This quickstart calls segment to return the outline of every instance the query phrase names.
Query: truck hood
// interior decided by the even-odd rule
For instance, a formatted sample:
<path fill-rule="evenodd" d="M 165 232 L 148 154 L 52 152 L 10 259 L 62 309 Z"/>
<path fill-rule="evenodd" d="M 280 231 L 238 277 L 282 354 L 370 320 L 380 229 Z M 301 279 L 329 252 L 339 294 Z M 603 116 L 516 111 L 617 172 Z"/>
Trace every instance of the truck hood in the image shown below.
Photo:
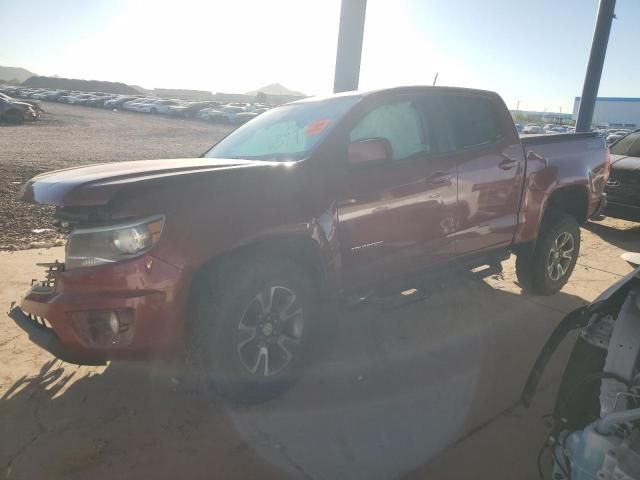
<path fill-rule="evenodd" d="M 284 162 L 274 162 L 203 158 L 189 158 L 187 159 L 174 159 L 131 161 L 76 167 L 41 174 L 28 181 L 22 188 L 21 197 L 25 202 L 61 206 L 92 206 L 105 205 L 116 195 L 125 189 L 138 189 L 165 185 L 171 183 L 201 180 L 204 176 L 217 175 L 248 169 L 284 167 Z"/>
<path fill-rule="evenodd" d="M 623 155 L 611 155 L 612 168 L 616 170 L 640 170 L 640 157 L 635 157 Z"/>

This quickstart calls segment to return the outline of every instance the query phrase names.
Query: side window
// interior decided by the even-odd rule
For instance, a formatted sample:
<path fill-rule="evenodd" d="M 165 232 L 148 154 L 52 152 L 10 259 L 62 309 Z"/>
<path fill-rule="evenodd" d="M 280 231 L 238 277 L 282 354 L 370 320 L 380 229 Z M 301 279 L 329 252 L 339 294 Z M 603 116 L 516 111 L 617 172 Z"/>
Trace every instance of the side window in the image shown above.
<path fill-rule="evenodd" d="M 492 101 L 486 97 L 466 95 L 447 96 L 447 97 L 443 100 L 451 120 L 451 125 L 455 146 L 461 149 L 492 144 L 500 137 L 500 124 Z"/>
<path fill-rule="evenodd" d="M 424 142 L 426 137 L 423 132 L 423 126 L 418 106 L 412 101 L 402 101 L 377 107 L 369 112 L 356 126 L 350 133 L 350 142 L 372 138 L 384 138 L 390 142 L 393 154 L 393 160 L 401 160 L 421 152 L 430 152 L 430 146 Z"/>

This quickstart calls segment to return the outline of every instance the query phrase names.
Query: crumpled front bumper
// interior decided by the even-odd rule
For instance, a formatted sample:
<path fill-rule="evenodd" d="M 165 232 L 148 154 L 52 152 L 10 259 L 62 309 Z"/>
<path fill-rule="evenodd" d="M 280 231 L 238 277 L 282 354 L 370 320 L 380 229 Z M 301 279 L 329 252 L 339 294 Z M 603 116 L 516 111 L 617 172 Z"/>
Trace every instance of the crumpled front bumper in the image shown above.
<path fill-rule="evenodd" d="M 79 356 L 64 346 L 52 328 L 47 326 L 43 321 L 39 323 L 37 318 L 24 312 L 20 307 L 12 304 L 8 313 L 9 317 L 15 321 L 16 325 L 28 334 L 30 340 L 36 345 L 50 353 L 54 356 L 68 363 L 82 365 L 105 365 L 105 360 L 88 359 Z"/>
<path fill-rule="evenodd" d="M 19 328 L 27 333 L 31 341 L 58 358 L 70 363 L 85 365 L 100 365 L 109 360 L 141 360 L 153 358 L 173 358 L 181 349 L 186 307 L 188 302 L 189 283 L 190 277 L 180 269 L 148 255 L 116 263 L 65 271 L 63 264 L 42 264 L 57 266 L 58 270 L 48 272 L 46 281 L 34 283 L 17 306 L 12 305 L 9 314 Z M 100 336 L 106 325 L 102 317 L 105 313 L 114 315 L 127 322 L 118 324 L 129 333 L 112 332 L 119 337 L 112 339 Z M 97 319 L 101 319 L 100 328 L 96 327 Z"/>

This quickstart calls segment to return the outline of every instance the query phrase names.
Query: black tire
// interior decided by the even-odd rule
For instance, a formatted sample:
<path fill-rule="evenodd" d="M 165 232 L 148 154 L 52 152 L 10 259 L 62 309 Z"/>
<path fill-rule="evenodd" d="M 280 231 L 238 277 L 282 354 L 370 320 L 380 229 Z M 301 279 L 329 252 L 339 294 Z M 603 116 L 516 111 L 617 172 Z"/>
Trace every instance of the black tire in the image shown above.
<path fill-rule="evenodd" d="M 580 243 L 580 228 L 575 218 L 562 212 L 549 211 L 545 216 L 537 239 L 533 248 L 520 251 L 516 259 L 516 272 L 518 281 L 523 289 L 539 295 L 550 295 L 556 293 L 566 284 L 572 273 L 579 255 Z M 556 250 L 556 239 L 562 246 Z M 567 258 L 570 249 L 571 257 Z"/>
<path fill-rule="evenodd" d="M 20 111 L 16 110 L 9 110 L 4 114 L 2 118 L 5 122 L 13 124 L 20 124 L 24 122 L 24 116 Z"/>
<path fill-rule="evenodd" d="M 195 299 L 195 313 L 189 334 L 189 349 L 193 361 L 207 388 L 212 387 L 233 403 L 249 404 L 267 400 L 281 393 L 292 385 L 301 375 L 304 363 L 304 356 L 313 338 L 317 305 L 312 282 L 302 269 L 295 264 L 283 259 L 246 258 L 238 262 L 233 262 L 209 272 Z M 288 313 L 289 319 L 282 320 Z M 270 300 L 264 301 L 270 294 Z"/>

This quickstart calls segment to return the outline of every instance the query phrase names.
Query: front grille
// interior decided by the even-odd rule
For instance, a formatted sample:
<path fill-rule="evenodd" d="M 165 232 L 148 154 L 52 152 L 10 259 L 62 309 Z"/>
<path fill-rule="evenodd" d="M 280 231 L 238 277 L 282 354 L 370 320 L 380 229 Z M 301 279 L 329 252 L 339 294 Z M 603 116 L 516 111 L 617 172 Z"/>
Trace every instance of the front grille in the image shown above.
<path fill-rule="evenodd" d="M 41 326 L 41 327 L 53 330 L 52 326 L 51 325 L 46 318 L 39 316 L 26 312 L 24 312 L 30 319 Z"/>
<path fill-rule="evenodd" d="M 54 292 L 56 287 L 57 277 L 59 273 L 64 271 L 64 264 L 57 261 L 50 263 L 37 263 L 36 265 L 47 269 L 46 271 L 44 280 L 32 279 L 31 284 L 31 293 L 41 293 L 46 294 Z"/>
<path fill-rule="evenodd" d="M 605 189 L 611 200 L 616 200 L 625 203 L 640 203 L 640 171 L 613 170 L 607 184 Z"/>

